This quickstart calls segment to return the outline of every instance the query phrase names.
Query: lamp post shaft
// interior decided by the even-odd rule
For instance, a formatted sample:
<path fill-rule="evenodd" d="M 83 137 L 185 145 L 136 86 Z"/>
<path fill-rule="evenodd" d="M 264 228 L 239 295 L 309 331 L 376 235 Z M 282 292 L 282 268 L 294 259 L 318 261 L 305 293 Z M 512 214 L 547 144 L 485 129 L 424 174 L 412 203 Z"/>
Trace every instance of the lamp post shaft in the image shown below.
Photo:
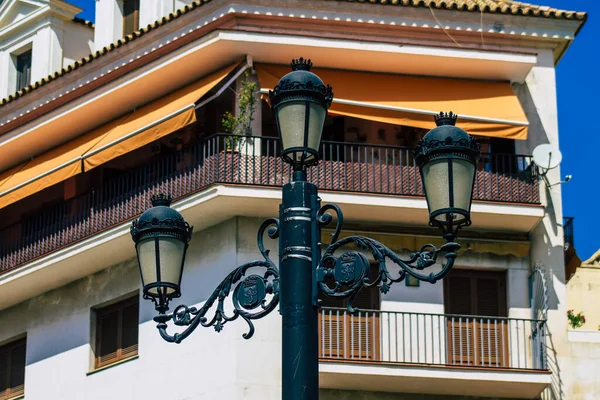
<path fill-rule="evenodd" d="M 312 251 L 317 239 L 312 237 L 312 220 L 311 197 L 318 195 L 316 186 L 306 181 L 304 172 L 297 171 L 294 175 L 294 181 L 284 186 L 282 203 L 280 211 L 281 235 L 280 264 L 280 312 L 282 316 L 282 398 L 286 400 L 318 400 L 318 314 L 312 300 L 313 270 Z"/>

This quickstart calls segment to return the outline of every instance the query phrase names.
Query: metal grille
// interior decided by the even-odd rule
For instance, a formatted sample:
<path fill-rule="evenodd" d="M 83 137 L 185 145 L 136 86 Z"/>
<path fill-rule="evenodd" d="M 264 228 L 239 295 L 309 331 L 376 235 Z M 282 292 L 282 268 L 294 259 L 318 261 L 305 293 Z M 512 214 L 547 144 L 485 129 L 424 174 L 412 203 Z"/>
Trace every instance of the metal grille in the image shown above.
<path fill-rule="evenodd" d="M 388 363 L 461 366 L 468 367 L 524 369 L 545 370 L 544 355 L 535 349 L 545 348 L 545 335 L 530 336 L 533 328 L 543 326 L 546 321 L 497 317 L 362 310 L 355 314 L 349 313 L 347 309 L 331 308 L 321 308 L 320 313 L 320 358 L 329 360 L 372 361 Z"/>
<path fill-rule="evenodd" d="M 216 183 L 253 185 L 258 186 L 281 186 L 290 180 L 291 168 L 280 159 L 280 142 L 278 138 L 260 137 L 245 137 L 233 152 L 227 147 L 228 135 L 219 134 L 208 138 L 194 146 L 162 157 L 116 178 L 89 192 L 38 212 L 0 231 L 0 272 L 6 271 L 137 217 L 149 207 L 148 200 L 153 193 L 166 192 L 176 199 L 190 195 Z M 421 179 L 410 148 L 324 141 L 321 149 L 322 163 L 309 170 L 308 178 L 322 190 L 414 196 L 423 196 Z M 477 173 L 474 198 L 487 201 L 539 204 L 538 176 L 529 156 L 484 154 Z"/>

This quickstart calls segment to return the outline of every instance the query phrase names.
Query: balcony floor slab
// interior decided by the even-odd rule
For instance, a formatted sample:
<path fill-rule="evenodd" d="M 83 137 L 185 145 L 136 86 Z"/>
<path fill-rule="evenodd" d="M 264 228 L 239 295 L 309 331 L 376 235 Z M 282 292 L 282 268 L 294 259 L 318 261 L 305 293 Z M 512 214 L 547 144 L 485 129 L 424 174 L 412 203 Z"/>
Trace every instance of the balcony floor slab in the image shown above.
<path fill-rule="evenodd" d="M 88 275 L 135 257 L 134 247 L 129 236 L 129 220 L 67 246 L 0 274 L 0 310 Z M 281 197 L 281 188 L 234 185 L 214 185 L 206 189 L 186 197 L 173 205 L 196 230 L 201 230 L 236 216 L 264 218 L 276 216 Z M 426 202 L 424 198 L 322 191 L 321 196 L 324 203 L 335 202 L 343 208 L 345 221 L 359 223 L 363 222 L 374 223 L 401 224 L 408 226 L 425 226 L 428 216 Z M 474 203 L 471 215 L 478 229 L 508 232 L 528 232 L 543 218 L 543 208 L 539 206 L 523 206 L 497 203 Z"/>
<path fill-rule="evenodd" d="M 386 392 L 411 393 L 446 395 L 455 395 L 506 398 L 536 398 L 551 382 L 551 375 L 550 371 L 483 368 L 474 368 L 397 364 L 371 363 L 359 363 L 328 361 L 321 360 L 320 365 L 320 388 Z"/>

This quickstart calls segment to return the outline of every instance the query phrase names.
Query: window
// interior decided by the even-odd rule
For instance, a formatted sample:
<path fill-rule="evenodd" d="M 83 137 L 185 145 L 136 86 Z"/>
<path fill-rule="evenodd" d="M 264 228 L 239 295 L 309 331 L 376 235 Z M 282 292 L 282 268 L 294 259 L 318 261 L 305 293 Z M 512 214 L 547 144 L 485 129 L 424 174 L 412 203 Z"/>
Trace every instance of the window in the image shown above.
<path fill-rule="evenodd" d="M 18 91 L 24 88 L 30 84 L 31 74 L 32 55 L 32 51 L 28 50 L 16 56 L 16 70 L 17 74 L 16 91 Z"/>
<path fill-rule="evenodd" d="M 95 359 L 95 368 L 100 368 L 112 364 L 138 355 L 138 333 L 139 301 L 137 296 L 112 305 L 96 310 L 96 336 Z"/>
<path fill-rule="evenodd" d="M 123 0 L 123 37 L 139 30 L 139 0 Z"/>
<path fill-rule="evenodd" d="M 0 400 L 13 398 L 24 394 L 25 363 L 26 357 L 26 338 L 21 339 L 0 347 Z"/>
<path fill-rule="evenodd" d="M 509 348 L 508 343 L 509 332 L 507 319 L 503 318 L 507 316 L 506 292 L 506 273 L 457 269 L 451 271 L 448 277 L 444 279 L 445 305 L 448 324 L 448 351 L 451 364 L 458 364 L 484 366 L 490 365 L 497 366 L 503 366 L 507 364 Z"/>
<path fill-rule="evenodd" d="M 380 349 L 380 316 L 378 311 L 380 307 L 379 289 L 375 287 L 362 288 L 357 294 L 352 303 L 353 307 L 360 309 L 360 313 L 352 314 L 347 313 L 347 300 L 320 295 L 322 309 L 319 313 L 319 328 L 321 332 L 319 339 L 319 357 L 326 358 L 337 358 L 369 360 L 373 361 L 379 359 Z M 372 264 L 369 274 L 370 279 L 375 278 L 379 270 L 379 264 Z"/>

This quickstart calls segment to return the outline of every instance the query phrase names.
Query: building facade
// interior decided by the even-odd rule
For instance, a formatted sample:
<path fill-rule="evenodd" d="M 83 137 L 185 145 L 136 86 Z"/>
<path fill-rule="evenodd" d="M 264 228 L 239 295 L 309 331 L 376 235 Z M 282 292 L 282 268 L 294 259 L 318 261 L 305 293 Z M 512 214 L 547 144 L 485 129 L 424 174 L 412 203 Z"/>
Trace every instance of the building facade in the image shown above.
<path fill-rule="evenodd" d="M 571 386 L 567 388 L 567 393 L 571 394 L 573 398 L 593 399 L 600 389 L 600 380 L 594 372 L 600 361 L 600 316 L 597 311 L 592 305 L 598 300 L 598 278 L 600 278 L 600 253 L 596 252 L 592 257 L 581 264 L 567 282 L 567 302 L 570 314 L 574 316 L 568 326 L 568 337 L 570 358 L 568 368 L 577 379 L 570 382 Z"/>
<path fill-rule="evenodd" d="M 323 298 L 320 312 L 320 382 L 323 399 L 502 398 L 568 398 L 572 382 L 567 325 L 567 299 L 561 190 L 560 169 L 540 170 L 532 161 L 532 150 L 541 144 L 558 145 L 555 67 L 587 19 L 587 15 L 517 2 L 491 1 L 442 2 L 232 1 L 96 0 L 96 24 L 74 18 L 80 9 L 59 0 L 4 0 L 0 5 L 0 72 L 0 146 L 0 399 L 135 399 L 153 396 L 166 399 L 281 399 L 281 323 L 277 312 L 257 322 L 254 338 L 244 341 L 245 323 L 231 322 L 219 333 L 203 328 L 178 345 L 165 343 L 156 331 L 153 305 L 141 298 L 139 274 L 129 230 L 132 220 L 148 207 L 151 194 L 167 193 L 194 230 L 184 272 L 181 303 L 199 307 L 234 266 L 260 257 L 255 235 L 263 219 L 277 215 L 282 186 L 291 176 L 279 157 L 281 151 L 274 120 L 264 96 L 288 70 L 289 60 L 303 56 L 315 62 L 314 72 L 334 87 L 335 99 L 325 124 L 320 164 L 310 169 L 308 178 L 319 186 L 322 201 L 339 203 L 344 212 L 346 234 L 365 232 L 406 257 L 428 243 L 441 244 L 438 232 L 427 226 L 428 212 L 411 148 L 433 125 L 433 115 L 443 110 L 460 114 L 458 125 L 479 138 L 483 151 L 476 178 L 471 227 L 461 231 L 458 264 L 444 282 L 432 285 L 409 280 L 393 285 L 389 294 L 363 290 L 355 303 L 361 311 L 351 315 L 342 303 Z M 264 238 L 273 255 L 278 253 L 278 242 Z M 255 99 L 252 112 L 242 92 Z"/>

